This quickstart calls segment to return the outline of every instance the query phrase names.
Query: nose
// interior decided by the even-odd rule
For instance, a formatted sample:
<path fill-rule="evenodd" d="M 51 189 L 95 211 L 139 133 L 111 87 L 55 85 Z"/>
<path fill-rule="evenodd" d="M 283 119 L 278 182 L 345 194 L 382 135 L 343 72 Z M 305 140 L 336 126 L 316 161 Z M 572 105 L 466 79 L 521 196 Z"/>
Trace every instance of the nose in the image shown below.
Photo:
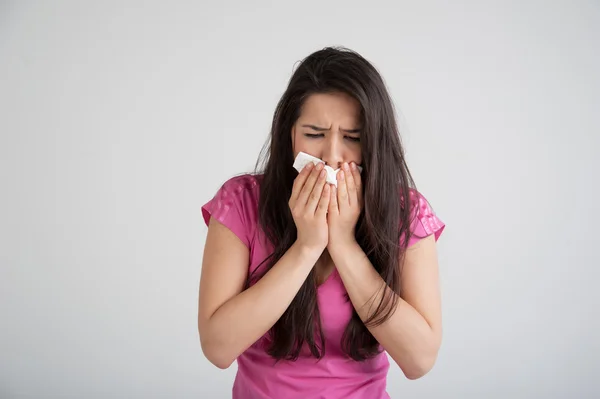
<path fill-rule="evenodd" d="M 325 163 L 327 165 L 335 169 L 341 168 L 343 162 L 342 145 L 338 142 L 337 135 L 329 135 L 325 141 L 324 146 L 322 152 L 322 159 Z"/>

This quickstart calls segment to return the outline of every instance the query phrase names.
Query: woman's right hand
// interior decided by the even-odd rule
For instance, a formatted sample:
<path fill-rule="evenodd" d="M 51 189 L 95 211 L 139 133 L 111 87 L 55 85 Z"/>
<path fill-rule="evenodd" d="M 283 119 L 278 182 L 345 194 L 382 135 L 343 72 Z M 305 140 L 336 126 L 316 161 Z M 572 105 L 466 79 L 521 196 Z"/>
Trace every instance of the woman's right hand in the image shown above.
<path fill-rule="evenodd" d="M 330 188 L 326 181 L 326 173 L 321 162 L 315 166 L 309 162 L 302 170 L 294 181 L 292 192 L 289 202 L 289 206 L 295 223 L 297 228 L 297 243 L 307 248 L 321 251 L 325 249 L 328 243 L 328 235 L 327 214 L 330 198 Z"/>

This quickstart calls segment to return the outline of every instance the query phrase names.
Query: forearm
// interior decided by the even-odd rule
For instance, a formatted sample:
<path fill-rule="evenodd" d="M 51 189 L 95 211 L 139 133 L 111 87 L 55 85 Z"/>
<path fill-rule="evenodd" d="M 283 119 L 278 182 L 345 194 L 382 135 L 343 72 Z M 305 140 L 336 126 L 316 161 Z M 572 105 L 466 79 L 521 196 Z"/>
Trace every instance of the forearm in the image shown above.
<path fill-rule="evenodd" d="M 205 343 L 203 348 L 207 357 L 221 368 L 226 368 L 242 353 L 268 331 L 276 322 L 288 307 L 306 279 L 322 252 L 310 250 L 302 247 L 294 243 L 278 262 L 255 284 L 223 304 L 210 318 L 207 327 Z"/>
<path fill-rule="evenodd" d="M 367 326 L 370 331 L 382 346 L 390 355 L 408 378 L 417 378 L 425 374 L 434 364 L 439 346 L 439 336 L 430 326 L 425 318 L 412 306 L 392 291 L 377 272 L 358 243 L 352 242 L 337 250 L 333 247 L 329 250 L 332 257 L 355 309 L 363 322 L 373 314 L 384 295 L 393 295 L 399 298 L 390 318 L 377 327 Z"/>

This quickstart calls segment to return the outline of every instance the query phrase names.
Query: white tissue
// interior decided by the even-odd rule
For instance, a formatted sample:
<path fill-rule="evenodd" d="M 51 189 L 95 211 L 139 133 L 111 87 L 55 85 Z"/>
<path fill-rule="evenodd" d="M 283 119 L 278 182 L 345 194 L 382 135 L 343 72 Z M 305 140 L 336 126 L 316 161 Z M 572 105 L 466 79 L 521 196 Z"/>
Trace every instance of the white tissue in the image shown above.
<path fill-rule="evenodd" d="M 305 166 L 305 165 L 311 162 L 315 165 L 319 163 L 325 163 L 320 159 L 312 156 L 308 154 L 303 152 L 299 152 L 294 162 L 293 166 L 299 173 Z M 337 188 L 337 181 L 336 176 L 340 169 L 334 169 L 328 165 L 324 165 L 324 169 L 327 174 L 326 182 L 332 184 Z M 362 172 L 362 167 L 357 166 L 359 171 Z"/>

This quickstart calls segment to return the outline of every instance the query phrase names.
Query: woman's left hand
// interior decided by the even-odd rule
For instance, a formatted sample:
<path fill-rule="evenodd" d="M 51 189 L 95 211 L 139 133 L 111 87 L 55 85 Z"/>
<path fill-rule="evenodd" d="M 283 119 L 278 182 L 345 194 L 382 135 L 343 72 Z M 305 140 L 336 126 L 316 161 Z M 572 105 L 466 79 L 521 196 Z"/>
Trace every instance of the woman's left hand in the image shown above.
<path fill-rule="evenodd" d="M 362 189 L 362 183 L 360 173 L 355 163 L 348 164 L 344 163 L 341 170 L 337 173 L 337 189 L 332 187 L 328 212 L 329 242 L 328 247 L 343 245 L 349 243 L 355 242 L 355 227 L 362 209 L 363 204 Z"/>

